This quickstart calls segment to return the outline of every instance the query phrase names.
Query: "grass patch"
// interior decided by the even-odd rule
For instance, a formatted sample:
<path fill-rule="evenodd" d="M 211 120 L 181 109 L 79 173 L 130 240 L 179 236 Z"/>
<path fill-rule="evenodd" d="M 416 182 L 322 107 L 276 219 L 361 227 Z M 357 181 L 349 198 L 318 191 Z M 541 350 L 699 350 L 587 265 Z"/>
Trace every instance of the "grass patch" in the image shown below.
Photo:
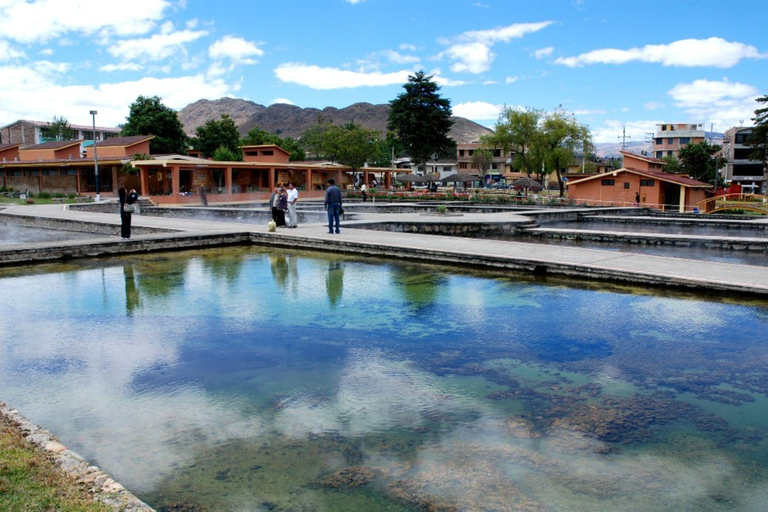
<path fill-rule="evenodd" d="M 110 508 L 94 501 L 85 488 L 59 471 L 46 453 L 36 449 L 15 429 L 9 424 L 7 419 L 0 416 L 0 510 L 24 512 L 42 511 L 85 512 L 108 512 Z"/>

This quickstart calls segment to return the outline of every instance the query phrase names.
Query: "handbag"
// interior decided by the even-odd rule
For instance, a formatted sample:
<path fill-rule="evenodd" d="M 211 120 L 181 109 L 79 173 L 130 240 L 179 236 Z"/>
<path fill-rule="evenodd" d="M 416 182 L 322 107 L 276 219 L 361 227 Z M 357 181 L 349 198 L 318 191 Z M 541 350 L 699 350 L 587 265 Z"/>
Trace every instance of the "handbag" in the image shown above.
<path fill-rule="evenodd" d="M 131 204 L 125 203 L 123 207 L 123 213 L 136 213 L 137 209 L 137 208 L 136 204 Z"/>

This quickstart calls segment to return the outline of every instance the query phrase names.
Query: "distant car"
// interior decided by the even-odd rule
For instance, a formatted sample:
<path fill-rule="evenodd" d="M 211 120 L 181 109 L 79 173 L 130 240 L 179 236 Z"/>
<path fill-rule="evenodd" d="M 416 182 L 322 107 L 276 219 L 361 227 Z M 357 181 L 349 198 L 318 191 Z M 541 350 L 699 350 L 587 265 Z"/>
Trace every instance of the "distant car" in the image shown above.
<path fill-rule="evenodd" d="M 498 183 L 493 183 L 490 187 L 490 188 L 495 189 L 506 189 L 510 188 L 508 184 L 503 182 L 496 182 Z"/>

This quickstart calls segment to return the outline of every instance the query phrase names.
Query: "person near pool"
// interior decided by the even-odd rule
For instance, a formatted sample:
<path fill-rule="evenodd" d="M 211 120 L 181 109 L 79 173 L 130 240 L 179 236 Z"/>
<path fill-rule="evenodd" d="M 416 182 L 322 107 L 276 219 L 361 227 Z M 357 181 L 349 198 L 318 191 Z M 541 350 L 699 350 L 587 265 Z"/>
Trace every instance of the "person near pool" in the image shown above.
<path fill-rule="evenodd" d="M 335 179 L 328 179 L 324 205 L 328 215 L 328 219 L 329 233 L 334 233 L 334 221 L 335 223 L 335 233 L 340 233 L 340 217 L 342 202 L 341 190 L 335 185 Z"/>
<path fill-rule="evenodd" d="M 286 220 L 287 222 L 287 227 L 292 228 L 296 228 L 298 221 L 296 209 L 296 203 L 298 199 L 299 195 L 294 183 L 292 182 L 288 182 L 287 205 L 288 212 Z"/>
<path fill-rule="evenodd" d="M 139 195 L 135 189 L 128 190 L 123 186 L 118 189 L 119 202 L 121 221 L 121 239 L 129 239 L 131 235 L 131 227 L 132 213 L 124 210 L 126 210 L 126 204 L 131 205 L 135 204 L 138 200 Z"/>
<path fill-rule="evenodd" d="M 284 188 L 281 186 L 277 187 L 276 195 L 274 200 L 274 204 L 276 215 L 275 223 L 277 227 L 285 227 L 286 225 L 285 211 L 287 210 L 287 195 Z"/>

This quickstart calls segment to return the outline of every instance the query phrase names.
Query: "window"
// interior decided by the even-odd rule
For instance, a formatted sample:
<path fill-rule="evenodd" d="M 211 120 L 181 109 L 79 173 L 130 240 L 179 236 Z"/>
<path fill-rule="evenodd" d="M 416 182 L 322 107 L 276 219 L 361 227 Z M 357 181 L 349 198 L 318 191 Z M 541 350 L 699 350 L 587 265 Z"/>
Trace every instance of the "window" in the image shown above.
<path fill-rule="evenodd" d="M 48 169 L 46 170 L 42 170 L 42 175 L 45 176 L 55 176 L 59 175 L 58 170 L 54 170 Z"/>
<path fill-rule="evenodd" d="M 459 155 L 460 157 L 464 157 L 465 155 L 465 151 L 464 149 L 460 149 L 459 151 Z"/>
<path fill-rule="evenodd" d="M 656 158 L 663 158 L 664 154 L 663 153 L 665 152 L 661 151 L 656 151 Z"/>
<path fill-rule="evenodd" d="M 744 133 L 737 133 L 735 136 L 735 143 L 738 144 L 742 144 L 746 143 L 748 138 L 750 134 Z"/>
<path fill-rule="evenodd" d="M 38 170 L 29 170 L 27 175 L 29 176 L 33 176 L 35 177 L 40 175 L 40 171 Z"/>
<path fill-rule="evenodd" d="M 643 180 L 640 180 L 640 186 L 643 187 L 651 187 L 655 186 L 655 180 L 652 180 L 647 179 Z"/>
<path fill-rule="evenodd" d="M 493 152 L 493 156 L 498 158 L 499 157 L 501 156 L 501 150 L 499 149 L 495 149 Z"/>
<path fill-rule="evenodd" d="M 670 144 L 674 144 L 674 138 L 667 138 L 667 143 Z"/>
<path fill-rule="evenodd" d="M 615 180 L 613 179 L 602 179 L 601 181 L 601 185 L 604 186 L 615 186 Z"/>
<path fill-rule="evenodd" d="M 466 162 L 460 162 L 459 164 L 459 168 L 462 169 L 467 169 L 468 167 L 468 163 Z"/>
<path fill-rule="evenodd" d="M 258 156 L 258 151 L 246 151 L 245 154 L 247 156 Z"/>
<path fill-rule="evenodd" d="M 679 140 L 680 145 L 685 145 L 690 144 L 690 138 L 688 137 L 681 137 Z"/>
<path fill-rule="evenodd" d="M 624 182 L 623 184 L 623 188 L 626 189 L 630 189 L 630 182 Z"/>
<path fill-rule="evenodd" d="M 658 145 L 662 145 L 663 143 L 663 138 L 655 138 L 654 141 L 655 144 Z"/>
<path fill-rule="evenodd" d="M 733 171 L 733 176 L 758 177 L 764 176 L 764 169 L 762 164 L 750 164 L 748 165 L 742 165 L 734 166 Z"/>
<path fill-rule="evenodd" d="M 667 151 L 667 156 L 674 156 L 674 151 L 670 150 L 671 151 Z"/>
<path fill-rule="evenodd" d="M 272 156 L 274 153 L 274 151 L 272 150 L 263 150 L 260 152 L 261 156 Z"/>
<path fill-rule="evenodd" d="M 751 148 L 736 148 L 734 151 L 734 159 L 737 160 L 748 160 L 750 155 L 754 150 Z"/>

